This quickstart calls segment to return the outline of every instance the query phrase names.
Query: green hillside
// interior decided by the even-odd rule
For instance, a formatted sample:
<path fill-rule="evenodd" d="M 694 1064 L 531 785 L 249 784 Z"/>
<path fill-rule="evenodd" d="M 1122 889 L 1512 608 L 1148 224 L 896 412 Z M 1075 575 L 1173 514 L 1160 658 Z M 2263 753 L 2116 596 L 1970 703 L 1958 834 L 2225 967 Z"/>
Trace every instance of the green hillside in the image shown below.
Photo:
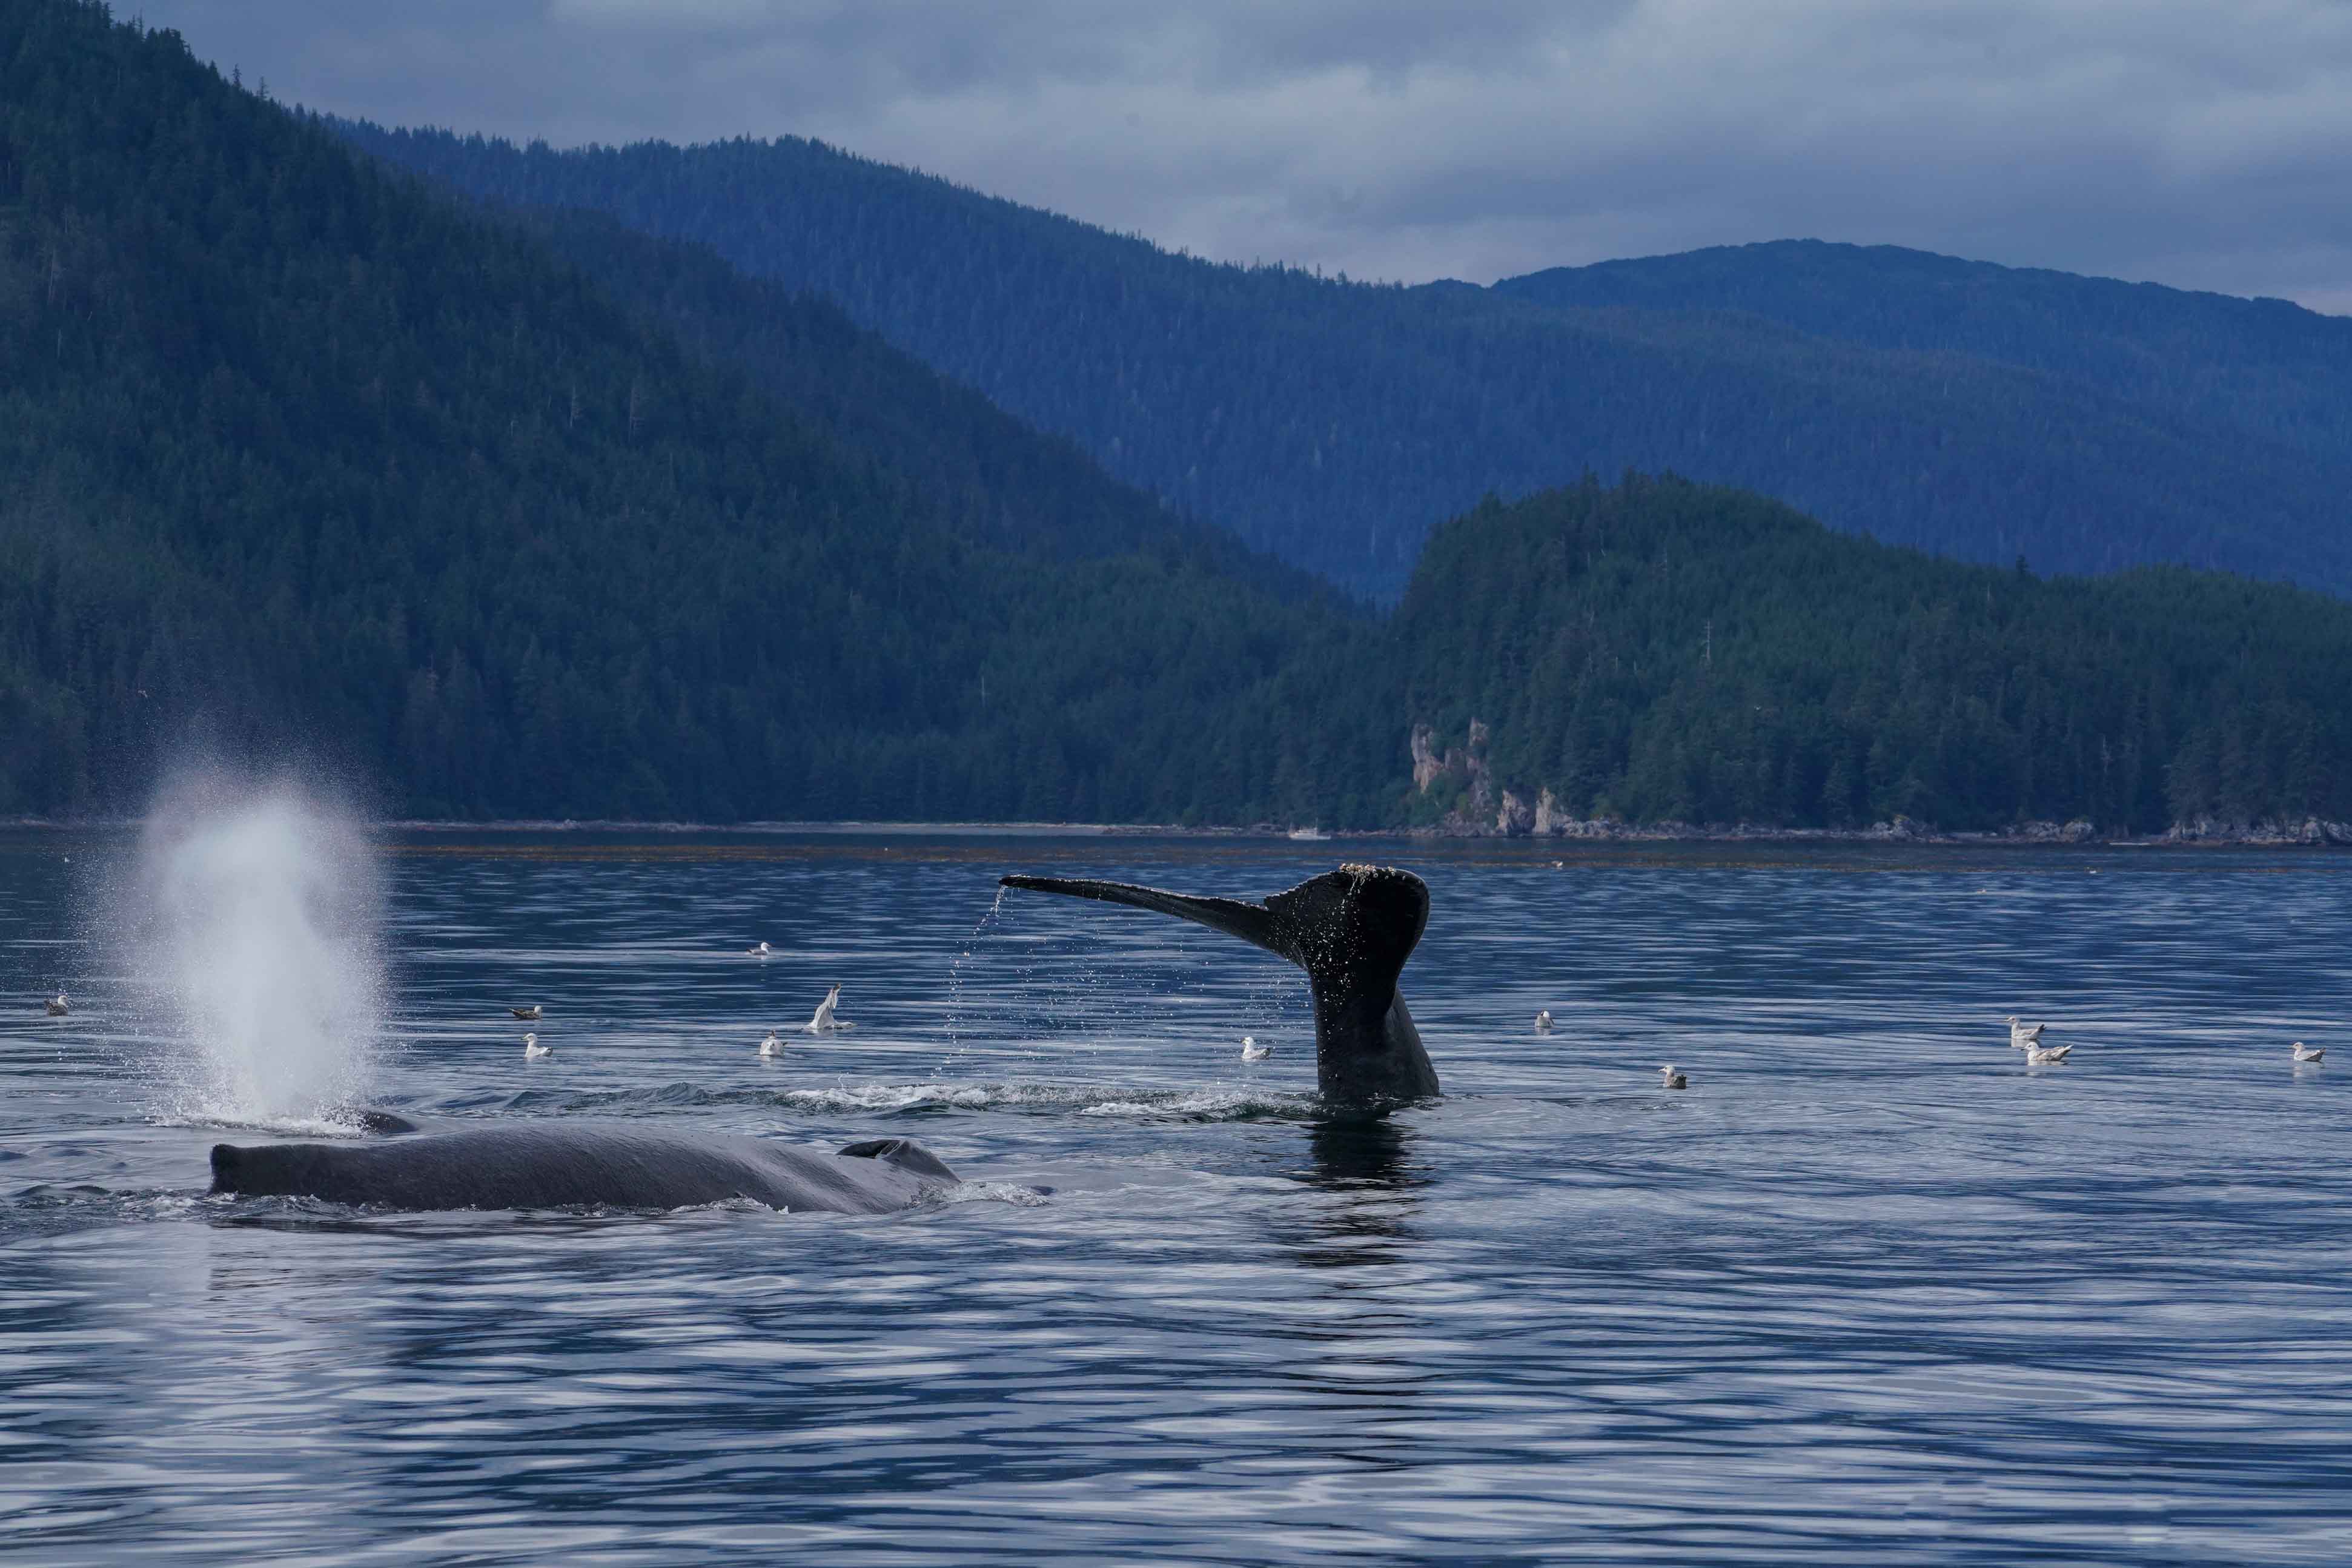
<path fill-rule="evenodd" d="M 136 810 L 160 761 L 189 747 L 329 758 L 394 813 L 468 817 L 1297 821 L 1360 828 L 1437 821 L 1506 790 L 1571 815 L 1837 826 L 1903 814 L 1956 829 L 2073 816 L 2144 831 L 2184 817 L 2352 819 L 2352 607 L 2314 592 L 2168 567 L 2084 580 L 1968 565 L 1827 529 L 1776 501 L 1675 478 L 1592 481 L 1475 506 L 1435 532 L 1395 611 L 1375 618 L 1139 494 L 817 302 L 732 270 L 712 254 L 585 214 L 463 206 L 197 64 L 174 35 L 113 25 L 98 6 L 38 0 L 0 11 L 0 815 Z M 1461 765 L 1416 788 L 1410 737 L 1424 724 Z M 1863 453 L 1880 428 L 1852 409 L 1828 433 Z M 1864 352 L 1809 335 L 1806 354 Z M 1469 768 L 1472 721 L 1491 737 Z"/>
<path fill-rule="evenodd" d="M 1903 814 L 1951 830 L 2082 816 L 2105 828 L 2156 831 L 2175 821 L 2352 820 L 2352 606 L 2306 591 L 2169 567 L 2074 580 L 1964 565 L 1833 533 L 1783 506 L 1744 493 L 1673 479 L 1631 479 L 1613 488 L 1590 481 L 1507 506 L 1492 502 L 1438 530 L 1391 627 L 1409 709 L 1447 750 L 1460 748 L 1474 717 L 1488 725 L 1490 790 L 1515 789 L 1531 803 L 1548 788 L 1570 815 L 1806 826 L 1861 825 Z M 1423 818 L 1453 807 L 1468 779 L 1453 777 L 1415 804 Z"/>
<path fill-rule="evenodd" d="M 194 60 L 176 36 L 111 24 L 101 7 L 40 0 L 0 10 L 0 813 L 133 807 L 161 751 L 190 743 L 322 751 L 382 787 L 388 810 L 474 816 L 1236 818 L 1284 810 L 1309 743 L 1248 727 L 1276 671 L 1362 628 L 1232 567 L 1235 553 L 1064 464 L 1028 491 L 1021 469 L 1045 444 L 909 473 L 881 455 L 908 406 L 803 416 L 737 368 L 711 368 L 520 230 L 459 212 Z M 845 398 L 888 376 L 856 335 L 798 318 L 768 351 Z"/>
<path fill-rule="evenodd" d="M 1950 329 L 1913 330 L 1924 310 L 1916 253 L 1857 252 L 1832 266 L 1762 249 L 1617 265 L 1573 288 L 1550 273 L 1483 290 L 1457 284 L 1407 289 L 1209 263 L 799 140 L 555 151 L 446 134 L 344 125 L 356 144 L 450 186 L 518 204 L 594 208 L 644 232 L 705 242 L 740 268 L 833 298 L 858 321 L 1040 428 L 1066 435 L 1116 475 L 1286 559 L 1381 600 L 1401 592 L 1429 528 L 1489 493 L 1521 496 L 1591 471 L 1668 470 L 1777 495 L 1834 526 L 1968 559 L 2082 573 L 2166 562 L 2213 567 L 2352 594 L 2352 431 L 2341 325 L 2292 307 L 2195 296 L 1990 267 L 1969 271 L 1973 302 Z M 1762 279 L 1749 288 L 1642 281 L 1676 270 Z"/>

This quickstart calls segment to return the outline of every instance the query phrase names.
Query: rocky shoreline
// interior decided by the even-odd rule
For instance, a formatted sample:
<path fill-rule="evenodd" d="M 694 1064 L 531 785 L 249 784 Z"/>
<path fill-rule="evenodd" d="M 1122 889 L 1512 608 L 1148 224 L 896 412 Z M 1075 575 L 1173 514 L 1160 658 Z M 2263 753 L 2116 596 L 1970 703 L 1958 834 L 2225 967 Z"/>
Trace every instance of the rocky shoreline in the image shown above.
<path fill-rule="evenodd" d="M 1786 842 L 1942 844 L 1983 846 L 2084 845 L 2352 848 L 2352 823 L 2309 818 L 2295 823 L 2229 824 L 2204 821 L 2173 825 L 2161 834 L 2137 835 L 2103 831 L 2088 821 L 2029 821 L 1995 831 L 1946 831 L 1903 816 L 1856 829 L 1785 828 L 1752 824 L 1628 823 L 1613 819 L 1552 819 L 1539 831 L 1533 821 L 1513 822 L 1506 810 L 1493 822 L 1450 820 L 1439 824 L 1403 831 L 1407 837 L 1444 839 L 1515 838 L 1621 842 Z"/>
<path fill-rule="evenodd" d="M 1499 788 L 1486 760 L 1491 727 L 1473 717 L 1465 746 L 1439 750 L 1433 726 L 1415 723 L 1409 735 L 1415 793 L 1453 795 L 1458 804 L 1437 822 L 1403 831 L 1422 838 L 1525 838 L 1619 842 L 1801 842 L 1990 845 L 2193 845 L 2268 847 L 2352 847 L 2352 823 L 2307 817 L 2293 821 L 2224 822 L 2207 818 L 2175 823 L 2160 834 L 2145 836 L 2103 829 L 2087 820 L 2026 821 L 1994 831 L 1947 831 L 1902 815 L 1864 827 L 1836 829 L 1786 828 L 1745 823 L 1701 824 L 1672 821 L 1632 824 L 1612 816 L 1579 820 L 1567 812 L 1549 788 L 1538 791 L 1532 802 L 1508 788 Z"/>
<path fill-rule="evenodd" d="M 2174 825 L 2159 835 L 2106 831 L 2085 821 L 2025 822 L 1996 831 L 1946 831 L 1903 816 L 1861 828 L 1787 828 L 1756 824 L 1630 823 L 1615 819 L 1548 818 L 1539 831 L 1532 819 L 1516 822 L 1501 813 L 1492 821 L 1452 818 L 1432 826 L 1313 832 L 1266 821 L 1248 825 L 1120 824 L 1034 821 L 1013 822 L 766 821 L 732 823 L 551 820 L 496 821 L 401 820 L 377 824 L 386 832 L 560 835 L 579 832 L 672 836 L 695 833 L 1142 837 L 1273 838 L 1306 842 L 1363 839 L 1557 841 L 1562 842 L 1717 842 L 2017 846 L 2352 848 L 2352 823 L 2307 818 L 2299 822 L 2237 824 L 2203 821 Z M 132 831 L 141 825 L 138 819 L 52 819 L 21 816 L 0 819 L 0 831 Z"/>

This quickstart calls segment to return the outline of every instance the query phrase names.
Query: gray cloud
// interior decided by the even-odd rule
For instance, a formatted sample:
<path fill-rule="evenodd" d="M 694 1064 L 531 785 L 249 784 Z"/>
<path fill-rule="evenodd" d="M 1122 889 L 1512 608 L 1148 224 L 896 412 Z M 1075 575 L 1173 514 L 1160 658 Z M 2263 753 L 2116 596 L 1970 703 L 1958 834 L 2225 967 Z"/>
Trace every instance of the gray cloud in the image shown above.
<path fill-rule="evenodd" d="M 1799 235 L 1881 244 L 2352 308 L 2352 5 L 2334 0 L 1625 0 L 1142 4 L 1025 0 L 979 7 L 947 0 L 147 0 L 143 16 L 285 99 L 396 124 L 433 124 L 560 143 L 801 133 L 1213 257 L 1289 260 L 1367 277 L 1486 279 L 1546 266 Z"/>

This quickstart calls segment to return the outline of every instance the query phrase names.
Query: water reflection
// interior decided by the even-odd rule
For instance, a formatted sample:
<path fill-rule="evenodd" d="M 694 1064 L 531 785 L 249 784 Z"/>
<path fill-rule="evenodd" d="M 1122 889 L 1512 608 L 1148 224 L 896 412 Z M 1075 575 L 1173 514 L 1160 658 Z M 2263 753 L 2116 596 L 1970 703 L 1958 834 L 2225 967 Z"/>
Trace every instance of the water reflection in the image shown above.
<path fill-rule="evenodd" d="M 1393 1117 L 1334 1113 L 1309 1124 L 1309 1148 L 1313 1163 L 1306 1179 L 1327 1190 L 1378 1189 L 1402 1190 L 1425 1184 L 1427 1177 L 1408 1170 L 1406 1160 L 1412 1135 Z"/>

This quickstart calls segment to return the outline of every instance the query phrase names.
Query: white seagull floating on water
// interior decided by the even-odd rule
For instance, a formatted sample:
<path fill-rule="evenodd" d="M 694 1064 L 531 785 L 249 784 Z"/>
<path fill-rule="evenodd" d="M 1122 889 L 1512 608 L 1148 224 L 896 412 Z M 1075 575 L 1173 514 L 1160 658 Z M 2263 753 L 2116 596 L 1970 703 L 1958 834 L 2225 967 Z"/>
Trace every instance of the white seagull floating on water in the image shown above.
<path fill-rule="evenodd" d="M 1534 1021 L 1534 1026 L 1537 1031 L 1542 1033 L 1549 1033 L 1553 1027 L 1553 1018 L 1548 1009 L 1539 1011 Z"/>
<path fill-rule="evenodd" d="M 1271 1046 L 1260 1046 L 1252 1036 L 1244 1035 L 1241 1044 L 1241 1060 L 1245 1062 L 1254 1062 L 1265 1060 L 1271 1054 Z"/>
<path fill-rule="evenodd" d="M 2310 1048 L 2300 1041 L 2294 1041 L 2292 1047 L 2292 1059 L 2295 1063 L 2315 1062 L 2319 1061 L 2324 1056 L 2324 1048 L 2318 1049 Z"/>
<path fill-rule="evenodd" d="M 538 1060 L 552 1056 L 551 1048 L 541 1045 L 538 1041 L 536 1034 L 533 1032 L 524 1035 L 524 1053 L 526 1060 Z"/>
<path fill-rule="evenodd" d="M 776 1032 L 771 1030 L 758 1047 L 758 1054 L 764 1058 L 779 1057 L 784 1054 L 784 1047 Z"/>
<path fill-rule="evenodd" d="M 2027 1054 L 2026 1058 L 2029 1067 L 2055 1063 L 2063 1060 L 2073 1048 L 2067 1044 L 2045 1048 L 2034 1043 L 2029 1043 L 2024 1046 Z"/>
<path fill-rule="evenodd" d="M 772 950 L 769 943 L 763 940 L 745 950 L 747 955 L 765 958 L 772 956 Z"/>
<path fill-rule="evenodd" d="M 848 1021 L 838 1019 L 835 1016 L 842 988 L 839 983 L 835 983 L 817 1008 L 810 1021 L 802 1027 L 804 1032 L 818 1033 L 848 1030 L 853 1027 Z"/>
<path fill-rule="evenodd" d="M 1662 1087 L 1668 1090 L 1682 1090 L 1687 1088 L 1686 1076 L 1673 1064 L 1664 1064 L 1661 1069 L 1662 1076 Z"/>
<path fill-rule="evenodd" d="M 67 1016 L 69 1010 L 67 996 L 61 992 L 46 1003 L 46 1011 L 48 1016 L 57 1017 Z"/>
<path fill-rule="evenodd" d="M 2011 1047 L 2017 1049 L 2030 1049 L 2037 1044 L 2047 1025 L 2040 1022 L 2030 1026 L 2022 1024 L 2015 1014 L 2008 1017 Z"/>

